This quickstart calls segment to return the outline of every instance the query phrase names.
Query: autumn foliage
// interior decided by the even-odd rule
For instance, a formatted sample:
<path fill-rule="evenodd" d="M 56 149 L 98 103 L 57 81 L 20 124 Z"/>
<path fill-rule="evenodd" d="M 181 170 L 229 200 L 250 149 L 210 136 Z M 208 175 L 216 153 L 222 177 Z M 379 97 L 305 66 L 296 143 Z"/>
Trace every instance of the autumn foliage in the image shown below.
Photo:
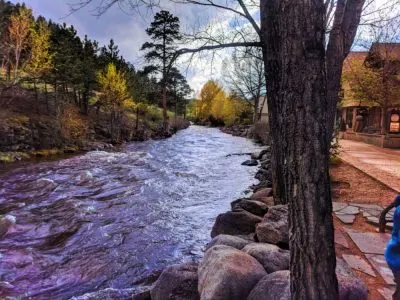
<path fill-rule="evenodd" d="M 234 93 L 228 95 L 220 84 L 210 79 L 203 87 L 200 93 L 200 99 L 195 104 L 195 114 L 198 119 L 203 120 L 208 120 L 215 125 L 231 125 L 238 122 L 243 122 L 250 121 L 252 112 L 250 104 Z"/>

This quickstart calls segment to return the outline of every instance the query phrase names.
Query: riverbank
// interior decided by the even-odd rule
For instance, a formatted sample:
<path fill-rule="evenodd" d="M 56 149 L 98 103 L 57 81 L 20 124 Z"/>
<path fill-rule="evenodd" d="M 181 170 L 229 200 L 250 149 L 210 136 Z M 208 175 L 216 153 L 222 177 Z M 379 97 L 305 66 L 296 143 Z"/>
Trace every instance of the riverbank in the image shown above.
<path fill-rule="evenodd" d="M 246 137 L 251 139 L 262 145 L 268 145 L 270 141 L 269 131 L 269 127 L 268 122 L 261 121 L 251 125 L 247 125 L 237 124 L 229 126 L 221 127 L 221 131 L 225 133 L 230 134 L 234 136 Z"/>
<path fill-rule="evenodd" d="M 112 140 L 108 134 L 105 124 L 99 121 L 98 116 L 88 116 L 81 128 L 82 132 L 78 135 L 71 134 L 71 131 L 78 130 L 73 128 L 66 129 L 62 127 L 60 121 L 54 118 L 34 115 L 24 115 L 13 112 L 3 112 L 1 114 L 2 118 L 0 122 L 0 164 L 5 163 L 10 163 L 37 158 L 62 156 L 63 154 L 80 153 L 98 150 L 111 150 L 124 143 L 135 141 L 145 141 L 151 139 L 161 139 L 170 137 L 175 133 L 190 126 L 189 122 L 180 118 L 178 120 L 174 119 L 170 122 L 169 130 L 166 134 L 162 128 L 162 124 L 161 120 L 149 122 L 142 121 L 136 128 L 134 119 L 125 121 L 130 125 L 124 126 L 120 134 L 120 138 L 117 142 Z"/>
<path fill-rule="evenodd" d="M 270 180 L 270 146 L 258 153 L 252 154 L 250 160 L 244 162 L 245 166 L 257 164 L 260 168 L 255 177 L 261 182 L 251 188 L 255 191 L 250 197 L 237 199 L 231 203 L 231 210 L 217 216 L 211 232 L 211 241 L 206 245 L 204 257 L 198 264 L 190 263 L 171 266 L 165 269 L 158 278 L 147 290 L 141 291 L 133 295 L 134 300 L 149 300 L 180 299 L 195 300 L 199 299 L 226 300 L 238 300 L 242 299 L 257 300 L 269 299 L 290 300 L 288 210 L 288 205 L 274 205 Z M 368 299 L 368 290 L 365 284 L 356 276 L 342 259 L 338 258 L 336 271 L 339 284 L 340 300 L 355 299 Z"/>

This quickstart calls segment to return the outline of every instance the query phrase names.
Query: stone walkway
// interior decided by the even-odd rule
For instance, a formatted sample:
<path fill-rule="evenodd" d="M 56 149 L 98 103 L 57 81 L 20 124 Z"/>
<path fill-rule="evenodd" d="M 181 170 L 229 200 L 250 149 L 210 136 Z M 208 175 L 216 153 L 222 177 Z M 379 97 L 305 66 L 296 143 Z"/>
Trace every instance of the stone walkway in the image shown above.
<path fill-rule="evenodd" d="M 348 140 L 340 140 L 341 151 L 340 156 L 341 159 L 386 185 L 400 194 L 400 150 L 382 148 L 367 144 Z"/>
<path fill-rule="evenodd" d="M 384 257 L 384 252 L 391 235 L 387 233 L 367 232 L 356 231 L 347 225 L 353 225 L 356 215 L 361 214 L 365 219 L 369 223 L 377 226 L 379 216 L 383 208 L 377 205 L 371 204 L 362 204 L 350 203 L 352 204 L 333 202 L 333 211 L 335 216 L 345 225 L 342 230 L 335 229 L 335 243 L 349 250 L 349 239 L 353 242 L 361 252 L 363 256 L 343 254 L 344 261 L 353 269 L 364 273 L 372 277 L 376 277 L 378 273 L 387 285 L 377 290 L 384 299 L 391 300 L 394 289 L 394 284 L 392 272 L 388 266 Z M 391 221 L 394 211 L 390 211 L 387 215 L 387 220 Z M 392 227 L 392 223 L 388 223 L 388 228 Z"/>

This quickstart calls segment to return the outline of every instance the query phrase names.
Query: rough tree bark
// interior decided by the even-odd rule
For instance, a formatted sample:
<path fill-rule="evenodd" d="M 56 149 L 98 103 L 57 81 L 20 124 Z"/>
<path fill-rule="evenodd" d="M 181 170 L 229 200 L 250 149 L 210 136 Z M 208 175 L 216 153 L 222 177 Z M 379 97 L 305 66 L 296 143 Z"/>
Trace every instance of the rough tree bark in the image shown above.
<path fill-rule="evenodd" d="M 273 142 L 272 146 L 275 162 L 273 167 L 280 182 L 278 187 L 289 205 L 291 294 L 292 299 L 338 299 L 338 287 L 335 271 L 336 264 L 330 183 L 328 169 L 329 147 L 327 142 L 329 131 L 327 127 L 328 113 L 324 31 L 325 9 L 323 0 L 270 0 L 261 2 L 261 30 L 264 49 L 267 84 L 267 92 L 270 115 L 271 135 Z"/>

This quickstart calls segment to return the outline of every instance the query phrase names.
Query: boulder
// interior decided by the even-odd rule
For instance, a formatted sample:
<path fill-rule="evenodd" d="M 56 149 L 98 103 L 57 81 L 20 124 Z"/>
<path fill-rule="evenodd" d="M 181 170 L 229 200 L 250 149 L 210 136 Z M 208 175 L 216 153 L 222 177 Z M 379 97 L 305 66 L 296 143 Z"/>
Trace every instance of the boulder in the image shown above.
<path fill-rule="evenodd" d="M 199 299 L 199 295 L 197 291 L 198 279 L 197 272 L 198 266 L 194 263 L 185 263 L 183 264 L 173 265 L 166 268 L 158 279 L 154 284 L 151 290 L 151 300 L 195 300 Z"/>
<path fill-rule="evenodd" d="M 268 207 L 265 203 L 255 200 L 243 199 L 239 199 L 237 200 L 236 200 L 231 203 L 231 207 L 233 211 L 242 209 L 247 211 L 255 215 L 263 217 L 266 213 L 268 211 Z"/>
<path fill-rule="evenodd" d="M 270 207 L 275 205 L 274 200 L 274 198 L 272 197 L 262 197 L 264 198 L 259 198 L 257 201 L 261 202 L 267 205 L 267 207 Z"/>
<path fill-rule="evenodd" d="M 259 152 L 256 157 L 256 159 L 260 160 L 262 159 L 264 155 L 270 155 L 270 146 L 267 147 Z"/>
<path fill-rule="evenodd" d="M 245 246 L 242 250 L 250 255 L 255 258 L 256 258 L 259 263 L 262 264 L 267 273 L 271 273 L 282 270 L 289 270 L 290 251 L 284 250 L 275 245 L 263 243 L 252 243 Z"/>
<path fill-rule="evenodd" d="M 337 258 L 336 273 L 338 281 L 339 289 L 339 300 L 368 300 L 368 289 L 363 281 L 356 277 L 350 268 L 343 259 Z"/>
<path fill-rule="evenodd" d="M 255 176 L 255 178 L 259 180 L 260 181 L 270 181 L 272 178 L 272 174 L 270 170 L 266 169 L 260 168 L 257 172 Z"/>
<path fill-rule="evenodd" d="M 257 237 L 259 241 L 265 243 L 285 245 L 285 246 L 289 244 L 288 213 L 288 205 L 278 205 L 270 207 L 267 213 L 264 217 L 261 223 L 257 224 L 256 231 Z"/>
<path fill-rule="evenodd" d="M 272 196 L 272 189 L 270 188 L 263 188 L 261 189 L 260 189 L 251 196 L 251 199 L 255 200 L 259 200 L 259 199 L 268 197 Z"/>
<path fill-rule="evenodd" d="M 244 161 L 241 165 L 248 166 L 256 166 L 258 165 L 258 161 L 253 159 L 249 160 Z"/>
<path fill-rule="evenodd" d="M 266 159 L 266 160 L 261 161 L 261 168 L 265 169 L 269 169 L 271 167 L 271 163 L 270 159 Z"/>
<path fill-rule="evenodd" d="M 4 237 L 8 232 L 11 227 L 16 224 L 16 219 L 14 216 L 10 215 L 5 215 L 4 217 L 0 217 L 0 239 Z"/>
<path fill-rule="evenodd" d="M 262 266 L 258 261 L 248 254 L 231 247 L 222 245 L 217 245 L 208 250 L 199 266 L 198 274 L 199 280 L 198 290 L 202 300 L 242 300 L 246 298 L 259 280 L 265 276 L 266 272 Z"/>
<path fill-rule="evenodd" d="M 247 235 L 251 233 L 255 232 L 256 224 L 262 221 L 260 217 L 252 214 L 244 210 L 239 211 L 231 211 L 218 215 L 212 229 L 211 234 L 212 239 L 219 234 L 242 235 Z"/>
<path fill-rule="evenodd" d="M 248 300 L 290 300 L 290 272 L 286 270 L 287 271 L 278 271 L 267 275 L 262 278 L 257 284 L 251 292 L 247 299 Z"/>
<path fill-rule="evenodd" d="M 219 245 L 224 245 L 232 247 L 236 249 L 240 250 L 247 245 L 253 242 L 250 240 L 235 236 L 223 234 L 220 234 L 213 238 L 210 243 L 207 244 L 206 249 L 208 249 L 214 246 Z"/>

